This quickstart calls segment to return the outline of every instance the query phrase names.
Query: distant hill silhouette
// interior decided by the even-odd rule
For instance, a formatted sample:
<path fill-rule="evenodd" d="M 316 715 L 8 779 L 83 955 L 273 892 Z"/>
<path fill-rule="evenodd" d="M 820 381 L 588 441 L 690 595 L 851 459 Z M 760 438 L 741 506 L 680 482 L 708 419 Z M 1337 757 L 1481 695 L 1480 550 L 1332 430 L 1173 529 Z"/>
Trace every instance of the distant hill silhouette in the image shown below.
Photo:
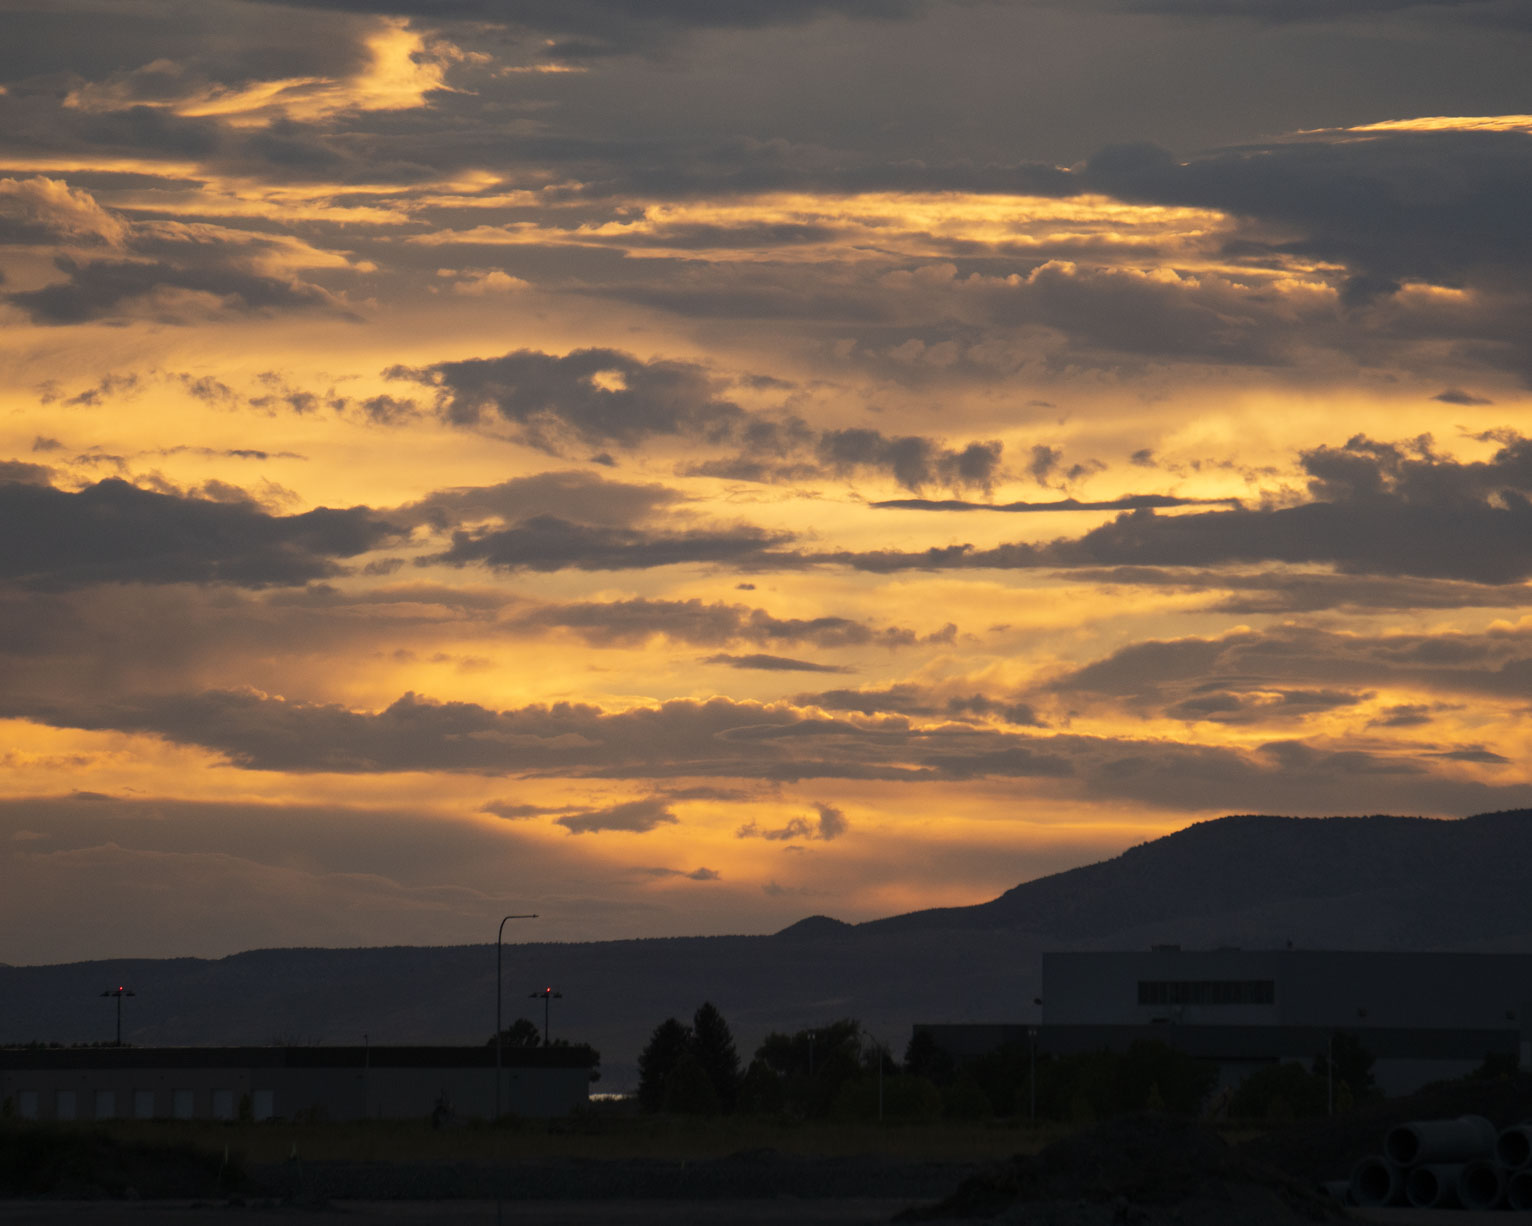
<path fill-rule="evenodd" d="M 748 1055 L 766 1034 L 855 1016 L 880 1040 L 901 1051 L 915 1021 L 1014 1021 L 1032 1018 L 1043 949 L 1136 948 L 1162 942 L 1209 946 L 1496 950 L 1532 952 L 1532 809 L 1448 821 L 1398 817 L 1298 819 L 1244 815 L 1203 822 L 1098 863 L 1027 882 L 976 906 L 927 910 L 852 925 L 819 914 L 770 935 L 514 944 L 505 951 L 505 1017 L 530 1012 L 527 992 L 552 984 L 564 993 L 551 1014 L 553 1036 L 592 1043 L 603 1053 L 603 1089 L 632 1086 L 637 1055 L 653 1028 L 668 1016 L 687 1018 L 707 999 L 732 1023 L 741 1052 Z M 494 1029 L 494 945 L 477 946 L 258 950 L 219 959 L 143 959 L 0 968 L 0 1042 L 110 1039 L 114 1017 L 98 996 L 105 984 L 127 983 L 138 993 L 124 1010 L 124 1038 L 138 1044 L 317 1042 L 339 1043 L 484 1042 Z"/>
<path fill-rule="evenodd" d="M 1362 929 L 1378 934 L 1384 915 L 1397 926 L 1387 944 L 1481 942 L 1532 932 L 1532 890 L 1525 888 L 1532 857 L 1532 810 L 1513 810 L 1454 820 L 1382 816 L 1317 819 L 1235 815 L 1195 824 L 1168 836 L 1131 848 L 1114 858 L 1019 885 L 986 904 L 914 912 L 858 925 L 864 931 L 928 931 L 934 928 L 1022 930 L 1075 942 L 1179 920 L 1200 921 L 1281 912 L 1306 931 L 1303 913 L 1334 912 L 1337 903 L 1356 908 Z M 1350 946 L 1350 928 L 1335 928 L 1331 942 Z"/>

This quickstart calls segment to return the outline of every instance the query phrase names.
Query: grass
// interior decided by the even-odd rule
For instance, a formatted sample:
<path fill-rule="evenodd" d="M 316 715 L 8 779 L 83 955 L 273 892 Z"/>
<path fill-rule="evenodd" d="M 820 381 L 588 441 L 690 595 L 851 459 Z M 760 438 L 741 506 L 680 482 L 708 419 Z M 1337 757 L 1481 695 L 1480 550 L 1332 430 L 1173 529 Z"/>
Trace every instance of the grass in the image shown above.
<path fill-rule="evenodd" d="M 936 1122 L 925 1124 L 879 1124 L 874 1121 L 786 1121 L 746 1117 L 587 1117 L 570 1120 L 512 1122 L 494 1128 L 480 1125 L 433 1129 L 424 1121 L 214 1123 L 199 1121 L 115 1122 L 99 1126 L 121 1143 L 184 1146 L 220 1155 L 226 1150 L 249 1164 L 282 1163 L 294 1157 L 311 1161 L 401 1161 L 599 1159 L 698 1160 L 763 1149 L 809 1157 L 875 1155 L 915 1161 L 986 1161 L 1037 1150 L 1073 1129 L 1053 1124 Z"/>

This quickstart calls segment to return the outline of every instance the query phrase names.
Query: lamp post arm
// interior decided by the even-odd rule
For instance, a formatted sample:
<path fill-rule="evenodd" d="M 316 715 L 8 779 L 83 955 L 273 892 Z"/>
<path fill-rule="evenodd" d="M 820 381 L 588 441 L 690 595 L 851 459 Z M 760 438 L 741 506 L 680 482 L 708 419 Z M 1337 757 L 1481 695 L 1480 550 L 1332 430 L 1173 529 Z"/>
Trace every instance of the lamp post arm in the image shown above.
<path fill-rule="evenodd" d="M 537 913 L 505 915 L 500 922 L 497 932 L 496 986 L 496 1002 L 494 1039 L 495 1057 L 495 1120 L 499 1120 L 501 1113 L 502 1073 L 502 1004 L 503 1000 L 502 979 L 502 966 L 503 934 L 505 923 L 513 919 L 527 919 L 538 918 Z"/>

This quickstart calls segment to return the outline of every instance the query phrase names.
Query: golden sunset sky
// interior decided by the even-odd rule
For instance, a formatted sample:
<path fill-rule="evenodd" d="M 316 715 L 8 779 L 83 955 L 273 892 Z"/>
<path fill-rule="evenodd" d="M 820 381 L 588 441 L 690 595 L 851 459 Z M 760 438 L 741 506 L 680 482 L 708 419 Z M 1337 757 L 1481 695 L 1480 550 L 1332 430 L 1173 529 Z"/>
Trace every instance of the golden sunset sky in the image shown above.
<path fill-rule="evenodd" d="M 774 930 L 814 912 L 851 920 L 986 900 L 1012 886 L 1225 813 L 1462 815 L 1532 805 L 1532 4 L 1521 0 L 405 0 L 0 0 L 0 961 L 223 954 L 258 946 L 482 943 L 506 911 L 539 911 L 539 939 L 576 940 Z"/>

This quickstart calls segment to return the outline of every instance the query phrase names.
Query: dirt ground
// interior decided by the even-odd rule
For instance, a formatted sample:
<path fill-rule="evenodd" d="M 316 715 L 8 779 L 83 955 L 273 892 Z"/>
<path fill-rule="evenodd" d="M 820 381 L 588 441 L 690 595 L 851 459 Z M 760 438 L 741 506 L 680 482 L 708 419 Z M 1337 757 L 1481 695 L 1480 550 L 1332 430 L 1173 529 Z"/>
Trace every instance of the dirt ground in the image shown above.
<path fill-rule="evenodd" d="M 341 1201 L 317 1212 L 252 1206 L 236 1208 L 183 1201 L 0 1202 L 0 1226 L 210 1226 L 322 1226 L 333 1221 L 338 1226 L 602 1226 L 884 1226 L 907 1201 L 870 1198 L 809 1201 L 777 1197 L 771 1200 L 667 1201 L 509 1201 L 498 1207 L 494 1201 Z"/>

